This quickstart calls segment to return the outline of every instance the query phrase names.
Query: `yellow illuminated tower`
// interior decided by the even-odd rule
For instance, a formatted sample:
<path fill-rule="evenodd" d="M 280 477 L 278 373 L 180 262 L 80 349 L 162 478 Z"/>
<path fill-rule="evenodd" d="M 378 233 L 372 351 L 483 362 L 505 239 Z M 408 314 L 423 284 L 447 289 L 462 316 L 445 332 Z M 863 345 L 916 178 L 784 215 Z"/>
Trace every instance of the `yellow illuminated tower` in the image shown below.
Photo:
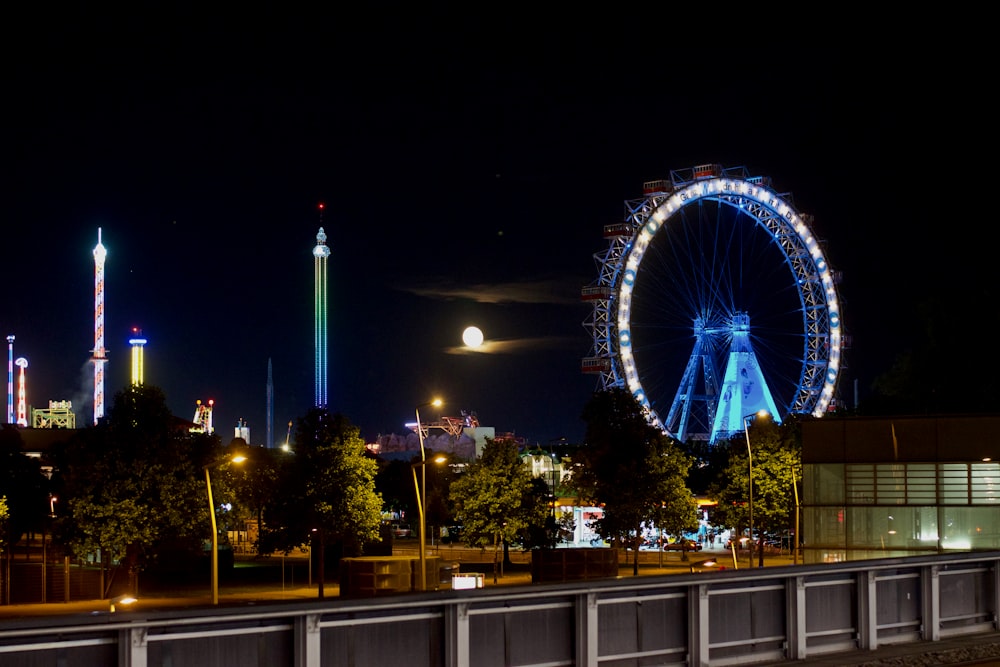
<path fill-rule="evenodd" d="M 133 328 L 132 331 L 133 336 L 129 341 L 131 348 L 131 385 L 140 387 L 143 383 L 143 348 L 147 341 L 142 335 L 141 329 Z"/>

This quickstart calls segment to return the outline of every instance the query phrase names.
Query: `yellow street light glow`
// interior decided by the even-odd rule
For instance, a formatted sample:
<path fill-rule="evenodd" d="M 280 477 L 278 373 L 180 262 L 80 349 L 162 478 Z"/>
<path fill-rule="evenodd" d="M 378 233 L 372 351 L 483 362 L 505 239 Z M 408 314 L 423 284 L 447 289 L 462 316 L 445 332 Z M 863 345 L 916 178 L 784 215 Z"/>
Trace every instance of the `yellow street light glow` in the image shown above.
<path fill-rule="evenodd" d="M 211 483 L 210 470 L 211 465 L 205 465 L 204 470 L 212 534 L 211 539 L 212 550 L 211 557 L 211 570 L 212 604 L 217 605 L 219 601 L 219 595 L 218 588 L 219 584 L 218 561 L 218 531 Z M 241 454 L 235 454 L 227 460 L 233 463 L 241 463 L 248 458 Z M 224 463 L 227 461 L 223 461 L 219 463 Z"/>
<path fill-rule="evenodd" d="M 112 613 L 116 612 L 118 606 L 127 606 L 137 602 L 137 598 L 128 594 L 123 594 L 111 599 L 109 605 L 109 611 Z"/>

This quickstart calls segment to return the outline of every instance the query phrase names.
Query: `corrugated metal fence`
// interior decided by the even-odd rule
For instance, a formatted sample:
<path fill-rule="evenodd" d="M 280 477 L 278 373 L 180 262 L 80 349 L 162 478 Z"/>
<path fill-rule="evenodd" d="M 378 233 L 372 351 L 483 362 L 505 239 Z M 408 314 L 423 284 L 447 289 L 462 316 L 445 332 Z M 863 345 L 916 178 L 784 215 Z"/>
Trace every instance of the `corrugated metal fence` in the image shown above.
<path fill-rule="evenodd" d="M 353 599 L 254 604 L 243 607 L 105 614 L 99 616 L 22 619 L 0 625 L 0 663 L 26 666 L 89 665 L 214 667 L 218 665 L 292 665 L 298 667 L 350 667 L 400 665 L 420 667 L 712 665 L 744 664 L 864 651 L 888 644 L 924 641 L 997 630 L 1000 551 L 663 576 L 646 576 L 559 584 L 531 585 Z"/>

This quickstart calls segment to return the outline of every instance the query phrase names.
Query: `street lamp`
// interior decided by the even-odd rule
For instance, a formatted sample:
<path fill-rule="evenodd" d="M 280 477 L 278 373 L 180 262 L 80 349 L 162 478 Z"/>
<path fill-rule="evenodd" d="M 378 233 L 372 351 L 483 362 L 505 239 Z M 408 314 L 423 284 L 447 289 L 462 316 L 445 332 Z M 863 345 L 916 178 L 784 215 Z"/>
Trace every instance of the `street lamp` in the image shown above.
<path fill-rule="evenodd" d="M 561 476 L 560 471 L 556 469 L 556 456 L 553 450 L 553 443 L 565 444 L 568 440 L 564 435 L 556 438 L 550 439 L 549 444 L 550 473 L 551 483 L 552 507 L 552 517 L 554 522 L 556 518 L 556 504 L 557 498 L 556 491 L 561 480 Z"/>
<path fill-rule="evenodd" d="M 443 401 L 439 398 L 436 398 L 431 401 L 420 405 L 415 408 L 416 426 L 421 454 L 421 461 L 425 461 L 424 442 L 424 428 L 422 425 L 419 410 L 420 407 L 439 407 L 443 405 Z"/>
<path fill-rule="evenodd" d="M 797 565 L 799 557 L 799 511 L 800 507 L 797 489 L 796 470 L 792 467 L 791 472 L 795 504 L 795 518 L 793 536 L 794 541 L 792 546 L 793 552 L 793 565 Z"/>
<path fill-rule="evenodd" d="M 753 497 L 752 474 L 753 469 L 751 445 L 749 435 L 749 426 L 751 418 L 759 417 L 766 418 L 770 414 L 765 410 L 761 410 L 757 412 L 747 415 L 743 417 L 744 431 L 746 440 L 748 456 L 748 490 L 749 512 L 749 567 L 753 568 L 754 544 L 753 519 Z"/>
<path fill-rule="evenodd" d="M 218 572 L 218 539 L 217 524 L 209 469 L 211 465 L 206 465 L 204 468 L 211 525 L 211 542 L 212 546 L 211 561 L 211 570 L 212 604 L 217 606 L 219 599 Z M 227 461 L 234 463 L 241 463 L 246 460 L 245 456 L 236 454 Z"/>
<path fill-rule="evenodd" d="M 423 527 L 425 522 L 425 502 L 426 486 L 421 487 L 417 479 L 416 472 L 416 468 L 421 467 L 422 475 L 425 481 L 426 460 L 420 462 L 411 464 L 411 471 L 415 488 L 415 492 L 418 510 L 418 516 L 421 528 L 419 539 L 419 581 L 420 583 L 419 590 L 426 591 L 426 546 Z M 434 463 L 442 463 L 448 460 L 444 457 L 440 456 L 434 459 Z"/>
<path fill-rule="evenodd" d="M 420 407 L 439 407 L 444 404 L 440 398 L 436 398 L 431 401 L 415 407 L 416 425 L 421 456 L 421 482 L 422 490 L 418 500 L 420 512 L 420 551 L 421 565 L 423 569 L 425 557 L 425 529 L 423 517 L 423 508 L 426 504 L 426 471 L 424 466 L 426 462 L 424 443 L 424 428 L 422 425 L 419 410 Z M 422 581 L 425 576 L 421 573 Z"/>
<path fill-rule="evenodd" d="M 281 447 L 282 451 L 289 452 L 290 450 L 290 446 L 289 442 L 290 438 L 290 433 L 293 423 L 291 420 L 288 423 L 288 429 L 286 433 L 286 439 L 284 443 Z"/>

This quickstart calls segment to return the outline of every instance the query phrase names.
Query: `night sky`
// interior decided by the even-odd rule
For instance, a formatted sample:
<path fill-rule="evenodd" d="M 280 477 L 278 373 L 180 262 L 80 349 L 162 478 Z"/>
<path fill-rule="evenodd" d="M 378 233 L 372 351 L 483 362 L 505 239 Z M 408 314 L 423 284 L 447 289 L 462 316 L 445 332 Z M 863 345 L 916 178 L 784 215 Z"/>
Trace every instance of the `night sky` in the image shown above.
<path fill-rule="evenodd" d="M 623 201 L 641 196 L 642 183 L 703 162 L 741 167 L 770 179 L 813 219 L 830 261 L 844 276 L 840 289 L 851 347 L 843 379 L 849 398 L 856 380 L 862 394 L 918 334 L 912 313 L 927 291 L 976 284 L 984 244 L 968 242 L 980 223 L 957 213 L 963 154 L 981 138 L 985 90 L 942 73 L 943 47 L 887 45 L 868 32 L 755 31 L 740 22 L 675 24 L 632 15 L 576 17 L 572 21 L 483 10 L 476 18 L 425 7 L 401 13 L 385 7 L 337 15 L 182 16 L 175 14 L 22 16 L 16 24 L 19 48 L 6 51 L 2 248 L 6 262 L 0 333 L 16 335 L 15 356 L 28 358 L 28 404 L 44 408 L 50 400 L 73 400 L 81 426 L 91 418 L 94 261 L 98 227 L 106 247 L 107 401 L 128 383 L 130 328 L 139 326 L 147 338 L 145 381 L 163 389 L 173 413 L 190 420 L 197 400 L 215 399 L 215 428 L 227 442 L 238 419 L 247 420 L 254 444 L 265 442 L 268 359 L 273 365 L 275 443 L 313 403 L 313 245 L 322 224 L 329 243 L 329 404 L 360 427 L 364 438 L 404 432 L 415 406 L 440 395 L 446 416 L 473 410 L 483 424 L 546 446 L 553 438 L 583 439 L 582 410 L 596 384 L 579 366 L 591 347 L 579 290 L 598 276 L 593 255 L 607 248 L 601 228 L 623 218 Z M 463 351 L 460 332 L 468 323 L 482 328 L 497 354 Z"/>

